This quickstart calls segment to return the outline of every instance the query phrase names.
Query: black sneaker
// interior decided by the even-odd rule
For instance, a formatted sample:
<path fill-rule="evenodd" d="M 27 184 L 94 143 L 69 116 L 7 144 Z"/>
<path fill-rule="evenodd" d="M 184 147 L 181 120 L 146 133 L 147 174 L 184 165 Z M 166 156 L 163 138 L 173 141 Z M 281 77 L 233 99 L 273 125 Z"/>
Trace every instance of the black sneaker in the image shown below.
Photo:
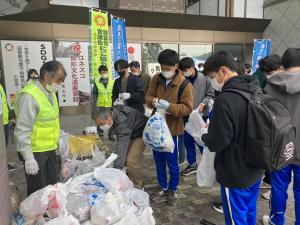
<path fill-rule="evenodd" d="M 160 198 L 161 197 L 167 196 L 168 192 L 168 190 L 164 190 L 160 188 L 157 189 L 151 192 L 150 196 L 151 200 L 156 200 Z"/>
<path fill-rule="evenodd" d="M 17 167 L 13 166 L 9 164 L 8 165 L 8 170 L 9 172 L 13 172 L 17 170 Z"/>
<path fill-rule="evenodd" d="M 212 202 L 212 206 L 214 210 L 218 212 L 223 214 L 224 213 L 222 203 L 218 202 Z"/>
<path fill-rule="evenodd" d="M 177 201 L 177 196 L 175 191 L 169 190 L 168 189 L 167 201 L 167 205 L 170 206 L 175 206 Z"/>
<path fill-rule="evenodd" d="M 184 169 L 181 173 L 182 176 L 187 176 L 193 174 L 197 172 L 197 165 L 193 166 L 189 165 L 185 168 L 187 169 Z"/>

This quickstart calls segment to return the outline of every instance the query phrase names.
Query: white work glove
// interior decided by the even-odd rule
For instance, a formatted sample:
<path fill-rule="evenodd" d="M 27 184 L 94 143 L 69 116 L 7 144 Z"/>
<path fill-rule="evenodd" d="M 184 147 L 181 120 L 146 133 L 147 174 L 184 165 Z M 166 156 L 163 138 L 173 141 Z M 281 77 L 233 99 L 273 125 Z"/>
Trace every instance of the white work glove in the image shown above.
<path fill-rule="evenodd" d="M 27 175 L 36 175 L 38 173 L 39 169 L 39 168 L 38 164 L 34 158 L 33 159 L 27 160 L 25 160 L 25 170 Z"/>
<path fill-rule="evenodd" d="M 97 127 L 93 126 L 89 126 L 91 127 L 86 127 L 84 131 L 85 131 L 85 134 L 97 134 Z"/>
<path fill-rule="evenodd" d="M 131 97 L 130 93 L 124 92 L 126 93 L 121 93 L 120 96 L 121 94 L 121 99 L 126 100 L 131 98 Z"/>

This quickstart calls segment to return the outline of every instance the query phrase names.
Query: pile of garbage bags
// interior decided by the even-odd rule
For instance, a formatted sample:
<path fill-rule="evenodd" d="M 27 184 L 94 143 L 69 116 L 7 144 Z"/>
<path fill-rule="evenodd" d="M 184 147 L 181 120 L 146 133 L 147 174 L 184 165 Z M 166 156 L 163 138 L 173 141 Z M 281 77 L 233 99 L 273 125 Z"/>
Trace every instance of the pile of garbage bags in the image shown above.
<path fill-rule="evenodd" d="M 155 225 L 155 221 L 152 213 L 152 209 L 149 205 L 149 195 L 145 192 L 139 189 L 134 188 L 133 184 L 125 173 L 121 170 L 107 167 L 115 160 L 117 156 L 113 154 L 99 167 L 95 168 L 93 172 L 88 173 L 71 178 L 65 183 L 58 183 L 54 185 L 50 185 L 33 193 L 21 202 L 19 210 L 13 213 L 11 223 L 13 225 L 106 225 Z"/>

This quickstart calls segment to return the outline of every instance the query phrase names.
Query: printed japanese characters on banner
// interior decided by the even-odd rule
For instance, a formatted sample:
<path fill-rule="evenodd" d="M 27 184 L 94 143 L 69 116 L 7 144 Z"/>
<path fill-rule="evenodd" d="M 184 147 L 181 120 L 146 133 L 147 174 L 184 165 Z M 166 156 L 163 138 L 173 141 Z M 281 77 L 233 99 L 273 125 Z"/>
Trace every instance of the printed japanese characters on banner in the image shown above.
<path fill-rule="evenodd" d="M 90 105 L 90 91 L 91 93 L 89 70 L 89 61 L 88 54 L 89 42 L 65 42 L 61 41 L 57 43 L 55 55 L 57 61 L 61 62 L 66 70 L 67 76 L 64 83 L 63 83 L 58 95 L 59 97 L 59 102 L 60 106 L 67 106 Z"/>
<path fill-rule="evenodd" d="M 108 14 L 107 12 L 97 11 L 92 9 L 90 12 L 91 35 L 90 37 L 91 39 L 91 59 L 90 59 L 92 62 L 91 66 L 92 74 L 91 72 L 92 78 L 92 80 L 97 79 L 99 78 L 98 69 L 99 65 L 106 65 L 108 68 L 108 74 L 111 74 L 110 64 L 111 60 L 111 57 L 109 43 L 109 35 L 108 18 Z"/>
<path fill-rule="evenodd" d="M 52 47 L 52 43 L 44 41 L 21 41 L 5 40 L 1 40 L 1 46 L 3 65 L 3 75 L 4 73 L 6 91 L 8 102 L 11 108 L 13 108 L 16 99 L 16 95 L 27 83 L 27 74 L 28 70 L 33 69 L 40 70 L 40 68 L 45 62 L 53 60 Z"/>

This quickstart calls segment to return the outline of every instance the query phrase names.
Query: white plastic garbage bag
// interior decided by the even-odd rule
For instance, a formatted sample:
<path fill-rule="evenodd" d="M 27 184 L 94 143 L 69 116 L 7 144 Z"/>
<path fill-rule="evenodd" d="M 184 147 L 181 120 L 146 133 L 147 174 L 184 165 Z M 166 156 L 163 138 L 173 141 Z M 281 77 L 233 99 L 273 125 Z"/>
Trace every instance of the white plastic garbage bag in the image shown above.
<path fill-rule="evenodd" d="M 125 173 L 121 170 L 113 168 L 95 168 L 93 175 L 96 180 L 100 181 L 109 192 L 115 193 L 121 191 L 123 192 L 129 189 L 133 189 L 133 184 Z"/>
<path fill-rule="evenodd" d="M 77 219 L 75 218 L 71 215 L 63 215 L 65 216 L 61 216 L 51 220 L 46 223 L 45 225 L 80 225 Z"/>
<path fill-rule="evenodd" d="M 139 213 L 135 214 L 128 214 L 119 221 L 113 225 L 150 225 L 155 225 L 155 220 L 152 214 L 153 212 L 152 208 L 148 207 Z"/>
<path fill-rule="evenodd" d="M 140 207 L 144 208 L 149 207 L 149 194 L 142 190 L 134 188 L 135 189 L 131 189 L 125 192 L 126 197 L 129 199 L 132 204 L 137 206 Z"/>
<path fill-rule="evenodd" d="M 26 217 L 33 218 L 35 218 L 46 213 L 47 210 L 49 205 L 49 201 L 48 196 L 49 196 L 51 192 L 56 190 L 56 188 L 54 185 L 50 185 L 46 187 L 35 192 L 28 196 L 25 200 L 21 202 L 20 207 L 20 213 Z"/>
<path fill-rule="evenodd" d="M 82 194 L 69 194 L 67 197 L 67 207 L 66 205 L 67 211 L 68 213 L 73 215 L 79 222 L 82 222 L 88 220 L 90 216 L 90 213 L 91 207 L 88 200 L 88 195 Z"/>
<path fill-rule="evenodd" d="M 109 225 L 114 223 L 121 219 L 125 214 L 125 198 L 120 196 L 121 195 L 118 196 L 109 192 L 105 195 L 104 199 L 97 204 L 97 205 L 92 207 L 91 212 L 91 222 L 96 225 Z"/>
<path fill-rule="evenodd" d="M 165 117 L 165 111 L 160 110 L 155 113 L 152 117 L 150 117 L 147 123 L 143 133 L 143 139 L 145 143 L 150 149 L 161 152 L 166 152 L 173 153 L 175 145 L 171 134 L 166 122 Z"/>
<path fill-rule="evenodd" d="M 212 187 L 215 185 L 216 181 L 216 173 L 214 168 L 215 152 L 210 152 L 208 148 L 206 146 L 203 151 L 202 158 L 200 163 L 197 169 L 197 183 L 199 187 L 205 186 L 206 187 Z"/>
<path fill-rule="evenodd" d="M 64 214 L 66 210 L 66 196 L 65 185 L 59 183 L 55 185 L 50 185 L 33 193 L 23 201 L 21 202 L 20 209 L 20 213 L 26 217 L 30 218 L 34 218 L 38 221 L 42 223 L 44 222 L 43 215 L 47 213 L 48 217 L 53 218 L 60 216 Z"/>
<path fill-rule="evenodd" d="M 199 132 L 204 126 L 205 128 L 205 123 L 201 115 L 201 113 L 199 113 L 197 109 L 195 110 L 193 110 L 189 117 L 188 121 L 185 126 L 185 130 L 192 136 L 195 138 L 202 138 L 200 137 L 199 136 Z"/>

